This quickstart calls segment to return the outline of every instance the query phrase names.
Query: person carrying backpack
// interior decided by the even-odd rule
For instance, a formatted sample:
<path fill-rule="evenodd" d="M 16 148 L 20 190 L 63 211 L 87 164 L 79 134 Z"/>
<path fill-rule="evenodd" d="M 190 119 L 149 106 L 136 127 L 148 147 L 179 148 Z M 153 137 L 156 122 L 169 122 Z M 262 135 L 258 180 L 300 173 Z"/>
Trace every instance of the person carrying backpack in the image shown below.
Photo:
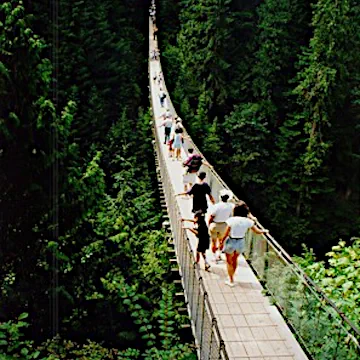
<path fill-rule="evenodd" d="M 211 166 L 208 162 L 204 161 L 202 156 L 198 154 L 193 154 L 194 150 L 190 147 L 188 150 L 188 155 L 189 155 L 187 159 L 183 164 L 183 166 L 187 168 L 183 176 L 184 191 L 186 192 L 196 181 L 196 176 L 202 165 L 203 165 L 207 166 L 211 168 Z"/>

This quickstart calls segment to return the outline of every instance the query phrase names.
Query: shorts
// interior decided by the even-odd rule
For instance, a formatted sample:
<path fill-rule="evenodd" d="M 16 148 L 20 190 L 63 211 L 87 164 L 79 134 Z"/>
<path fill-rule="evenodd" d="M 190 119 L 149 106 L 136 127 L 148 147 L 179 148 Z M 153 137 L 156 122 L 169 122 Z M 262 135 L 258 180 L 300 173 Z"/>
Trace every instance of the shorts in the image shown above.
<path fill-rule="evenodd" d="M 225 242 L 224 250 L 223 251 L 227 254 L 231 254 L 235 252 L 239 253 L 243 253 L 245 250 L 245 238 L 239 239 L 234 239 L 230 237 L 228 237 Z"/>
<path fill-rule="evenodd" d="M 210 224 L 209 229 L 210 236 L 213 241 L 217 240 L 215 239 L 219 239 L 221 240 L 225 234 L 225 232 L 227 228 L 227 224 L 226 222 L 222 222 L 216 223 L 214 222 Z"/>
<path fill-rule="evenodd" d="M 209 242 L 209 237 L 200 237 L 199 239 L 198 237 L 197 252 L 204 253 L 209 249 L 210 241 Z"/>
<path fill-rule="evenodd" d="M 189 173 L 186 171 L 183 175 L 183 184 L 187 184 L 192 183 L 190 184 L 195 184 L 196 182 L 197 173 Z"/>

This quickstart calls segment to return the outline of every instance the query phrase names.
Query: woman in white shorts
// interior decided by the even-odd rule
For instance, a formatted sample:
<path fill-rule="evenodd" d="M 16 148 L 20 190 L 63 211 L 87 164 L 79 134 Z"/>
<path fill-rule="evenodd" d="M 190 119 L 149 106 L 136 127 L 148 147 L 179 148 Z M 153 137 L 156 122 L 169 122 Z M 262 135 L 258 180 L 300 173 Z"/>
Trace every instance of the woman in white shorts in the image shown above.
<path fill-rule="evenodd" d="M 260 230 L 255 224 L 254 220 L 248 219 L 249 211 L 248 206 L 243 202 L 234 206 L 233 216 L 226 220 L 227 227 L 222 241 L 225 241 L 224 251 L 226 255 L 227 267 L 229 279 L 225 281 L 225 284 L 232 287 L 234 286 L 234 275 L 236 271 L 238 256 L 245 251 L 245 238 L 246 232 L 250 229 L 258 234 L 268 233 L 268 230 Z"/>

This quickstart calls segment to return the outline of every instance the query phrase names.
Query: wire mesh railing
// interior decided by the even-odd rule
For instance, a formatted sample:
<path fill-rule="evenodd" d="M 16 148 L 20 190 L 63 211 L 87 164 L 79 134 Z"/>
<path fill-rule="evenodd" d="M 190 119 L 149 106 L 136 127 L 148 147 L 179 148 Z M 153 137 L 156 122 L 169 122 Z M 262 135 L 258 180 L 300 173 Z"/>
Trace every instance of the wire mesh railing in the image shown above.
<path fill-rule="evenodd" d="M 281 311 L 284 317 L 303 346 L 313 359 L 320 360 L 351 360 L 360 359 L 360 333 L 353 323 L 348 319 L 310 278 L 293 262 L 288 254 L 272 239 L 264 239 L 250 232 L 247 237 L 247 255 L 255 272 L 270 293 L 274 301 Z"/>
<path fill-rule="evenodd" d="M 324 293 L 299 267 L 271 235 L 259 235 L 249 232 L 246 237 L 246 257 L 250 265 L 269 293 L 300 343 L 310 357 L 316 360 L 360 360 L 360 331 L 335 305 Z M 201 354 L 201 359 L 209 359 L 214 350 L 221 354 L 221 347 L 224 348 L 224 358 L 228 358 L 220 334 L 205 291 L 202 284 L 201 277 L 193 262 L 194 258 L 189 242 L 185 234 L 181 232 L 180 215 L 174 196 L 171 183 L 166 172 L 166 166 L 163 158 L 160 163 L 162 174 L 165 184 L 167 201 L 173 231 L 178 251 L 178 258 L 182 274 L 184 288 L 187 294 L 191 316 L 204 317 L 199 328 L 197 323 L 198 319 L 194 319 L 195 335 L 201 349 L 202 342 L 207 343 Z M 211 188 L 214 198 L 218 198 L 220 190 L 229 188 L 213 168 L 204 167 L 200 170 L 207 172 L 207 181 Z M 191 147 L 208 162 L 184 129 L 186 135 L 183 146 L 185 151 Z M 203 310 L 199 311 L 194 309 L 194 304 L 198 302 L 200 291 L 204 303 Z M 177 115 L 169 95 L 167 100 L 171 113 Z M 216 350 L 212 349 L 212 336 L 216 338 Z M 198 282 L 197 293 L 193 291 L 194 281 Z M 164 91 L 167 92 L 165 81 L 161 84 Z M 262 225 L 257 221 L 257 226 L 263 229 Z M 157 146 L 161 142 L 157 139 Z M 162 154 L 158 147 L 158 153 Z M 236 203 L 238 198 L 234 196 Z"/>

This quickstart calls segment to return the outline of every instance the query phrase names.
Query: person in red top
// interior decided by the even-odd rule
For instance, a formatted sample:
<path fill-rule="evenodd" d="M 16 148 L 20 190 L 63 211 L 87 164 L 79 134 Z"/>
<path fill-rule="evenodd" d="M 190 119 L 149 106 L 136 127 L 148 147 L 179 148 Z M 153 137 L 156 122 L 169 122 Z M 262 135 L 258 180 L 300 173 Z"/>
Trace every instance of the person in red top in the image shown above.
<path fill-rule="evenodd" d="M 186 169 L 183 175 L 183 177 L 184 191 L 187 192 L 189 187 L 190 188 L 196 181 L 196 175 L 197 173 L 200 169 L 202 165 L 206 166 L 211 167 L 211 165 L 205 161 L 203 159 L 201 155 L 195 154 L 193 149 L 189 147 L 188 151 L 188 155 L 189 155 L 187 159 L 183 164 L 183 166 L 187 168 Z"/>

